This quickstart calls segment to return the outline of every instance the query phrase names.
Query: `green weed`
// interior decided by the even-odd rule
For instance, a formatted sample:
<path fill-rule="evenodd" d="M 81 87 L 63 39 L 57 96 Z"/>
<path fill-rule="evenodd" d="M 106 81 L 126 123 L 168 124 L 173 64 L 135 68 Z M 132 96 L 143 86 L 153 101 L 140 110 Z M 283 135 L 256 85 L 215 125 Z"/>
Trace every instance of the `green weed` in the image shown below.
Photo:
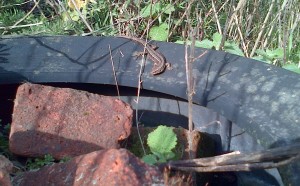
<path fill-rule="evenodd" d="M 145 155 L 142 159 L 145 162 L 152 165 L 158 163 L 162 163 L 174 158 L 175 156 L 174 152 L 171 151 L 176 147 L 177 143 L 177 137 L 172 128 L 160 125 L 152 132 L 148 134 L 147 143 L 149 147 L 152 154 Z"/>

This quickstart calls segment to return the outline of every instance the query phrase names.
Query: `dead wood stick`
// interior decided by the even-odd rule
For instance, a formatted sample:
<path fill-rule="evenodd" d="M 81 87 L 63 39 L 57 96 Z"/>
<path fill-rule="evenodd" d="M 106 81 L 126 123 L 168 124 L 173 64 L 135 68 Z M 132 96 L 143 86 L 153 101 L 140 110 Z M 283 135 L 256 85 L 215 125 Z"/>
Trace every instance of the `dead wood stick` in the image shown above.
<path fill-rule="evenodd" d="M 171 167 L 171 169 L 185 171 L 205 172 L 220 172 L 239 171 L 250 171 L 260 169 L 267 169 L 274 168 L 288 164 L 298 159 L 300 159 L 300 154 L 297 155 L 297 156 L 290 158 L 286 160 L 275 163 L 271 162 L 254 163 L 246 164 L 229 165 L 219 166 L 199 167 L 183 167 L 179 166 Z"/>
<path fill-rule="evenodd" d="M 233 171 L 249 171 L 255 169 L 265 169 L 272 168 L 284 165 L 296 160 L 300 158 L 300 143 L 289 145 L 284 147 L 280 147 L 252 153 L 248 154 L 238 154 L 234 153 L 226 154 L 218 156 L 206 158 L 202 158 L 187 160 L 171 161 L 166 165 L 172 169 L 188 171 L 207 172 Z"/>

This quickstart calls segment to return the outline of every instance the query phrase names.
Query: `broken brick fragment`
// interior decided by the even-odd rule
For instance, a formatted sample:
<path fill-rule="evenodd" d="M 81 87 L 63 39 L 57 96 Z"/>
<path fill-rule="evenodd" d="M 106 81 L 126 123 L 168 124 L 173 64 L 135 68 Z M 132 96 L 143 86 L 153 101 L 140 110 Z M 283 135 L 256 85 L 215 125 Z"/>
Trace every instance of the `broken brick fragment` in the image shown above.
<path fill-rule="evenodd" d="M 104 96 L 67 88 L 57 88 L 49 86 L 35 84 L 25 83 L 18 88 L 14 108 L 9 143 L 11 152 L 19 155 L 31 157 L 40 157 L 49 154 L 58 159 L 65 157 L 72 157 L 107 148 L 119 148 L 119 141 L 127 138 L 130 134 L 132 123 L 133 112 L 130 106 L 122 101 L 112 97 Z"/>

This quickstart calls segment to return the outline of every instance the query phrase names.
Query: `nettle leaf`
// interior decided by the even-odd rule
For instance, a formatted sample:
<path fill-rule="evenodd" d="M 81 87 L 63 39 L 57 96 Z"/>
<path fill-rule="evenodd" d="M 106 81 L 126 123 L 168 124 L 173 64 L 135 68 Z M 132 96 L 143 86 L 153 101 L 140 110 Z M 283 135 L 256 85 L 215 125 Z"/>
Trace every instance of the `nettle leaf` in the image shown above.
<path fill-rule="evenodd" d="M 265 51 L 260 49 L 256 50 L 256 52 L 257 54 L 262 56 L 269 61 L 273 61 L 275 59 L 282 59 L 283 57 L 283 50 L 282 48 L 278 48 L 274 50 L 265 49 L 267 50 Z"/>
<path fill-rule="evenodd" d="M 177 143 L 177 139 L 176 135 L 171 127 L 163 126 L 159 126 L 159 127 L 149 134 L 147 139 L 147 143 L 150 148 L 151 152 L 154 154 L 161 154 L 163 155 L 171 152 L 175 147 Z"/>
<path fill-rule="evenodd" d="M 224 49 L 225 51 L 231 53 L 231 54 L 235 54 L 240 56 L 244 56 L 244 55 L 243 51 L 239 48 L 238 44 L 237 44 L 233 42 L 225 42 Z"/>
<path fill-rule="evenodd" d="M 168 37 L 168 25 L 165 23 L 160 24 L 159 26 L 155 26 L 150 29 L 149 35 L 151 39 L 159 41 L 166 41 Z"/>
<path fill-rule="evenodd" d="M 214 45 L 212 41 L 208 39 L 205 39 L 199 42 L 200 41 L 197 41 L 195 42 L 195 46 L 209 49 L 212 49 Z"/>
<path fill-rule="evenodd" d="M 271 62 L 272 60 L 272 59 L 268 54 L 266 51 L 259 49 L 258 48 L 255 52 L 259 55 L 262 56 L 264 61 Z"/>
<path fill-rule="evenodd" d="M 267 53 L 270 57 L 274 59 L 274 58 L 278 59 L 278 58 L 282 59 L 284 55 L 284 53 L 283 48 L 278 48 L 274 50 L 268 50 L 267 48 Z"/>

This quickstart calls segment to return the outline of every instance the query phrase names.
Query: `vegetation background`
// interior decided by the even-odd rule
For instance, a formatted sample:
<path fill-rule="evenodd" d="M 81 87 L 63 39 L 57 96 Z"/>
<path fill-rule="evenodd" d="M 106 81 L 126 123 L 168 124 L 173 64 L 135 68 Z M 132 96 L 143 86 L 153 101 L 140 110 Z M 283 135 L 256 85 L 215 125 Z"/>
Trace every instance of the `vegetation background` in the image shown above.
<path fill-rule="evenodd" d="M 117 0 L 113 1 L 103 0 L 0 0 L 0 35 L 73 35 L 82 36 L 95 35 L 99 36 L 132 35 L 153 40 L 166 41 L 181 43 L 188 42 L 186 35 L 190 35 L 191 28 L 197 28 L 193 35 L 195 39 L 195 46 L 222 50 L 239 55 L 252 58 L 300 73 L 300 2 L 296 0 L 255 0 L 251 1 L 241 0 L 161 0 L 151 0 L 147 1 L 135 0 Z"/>

